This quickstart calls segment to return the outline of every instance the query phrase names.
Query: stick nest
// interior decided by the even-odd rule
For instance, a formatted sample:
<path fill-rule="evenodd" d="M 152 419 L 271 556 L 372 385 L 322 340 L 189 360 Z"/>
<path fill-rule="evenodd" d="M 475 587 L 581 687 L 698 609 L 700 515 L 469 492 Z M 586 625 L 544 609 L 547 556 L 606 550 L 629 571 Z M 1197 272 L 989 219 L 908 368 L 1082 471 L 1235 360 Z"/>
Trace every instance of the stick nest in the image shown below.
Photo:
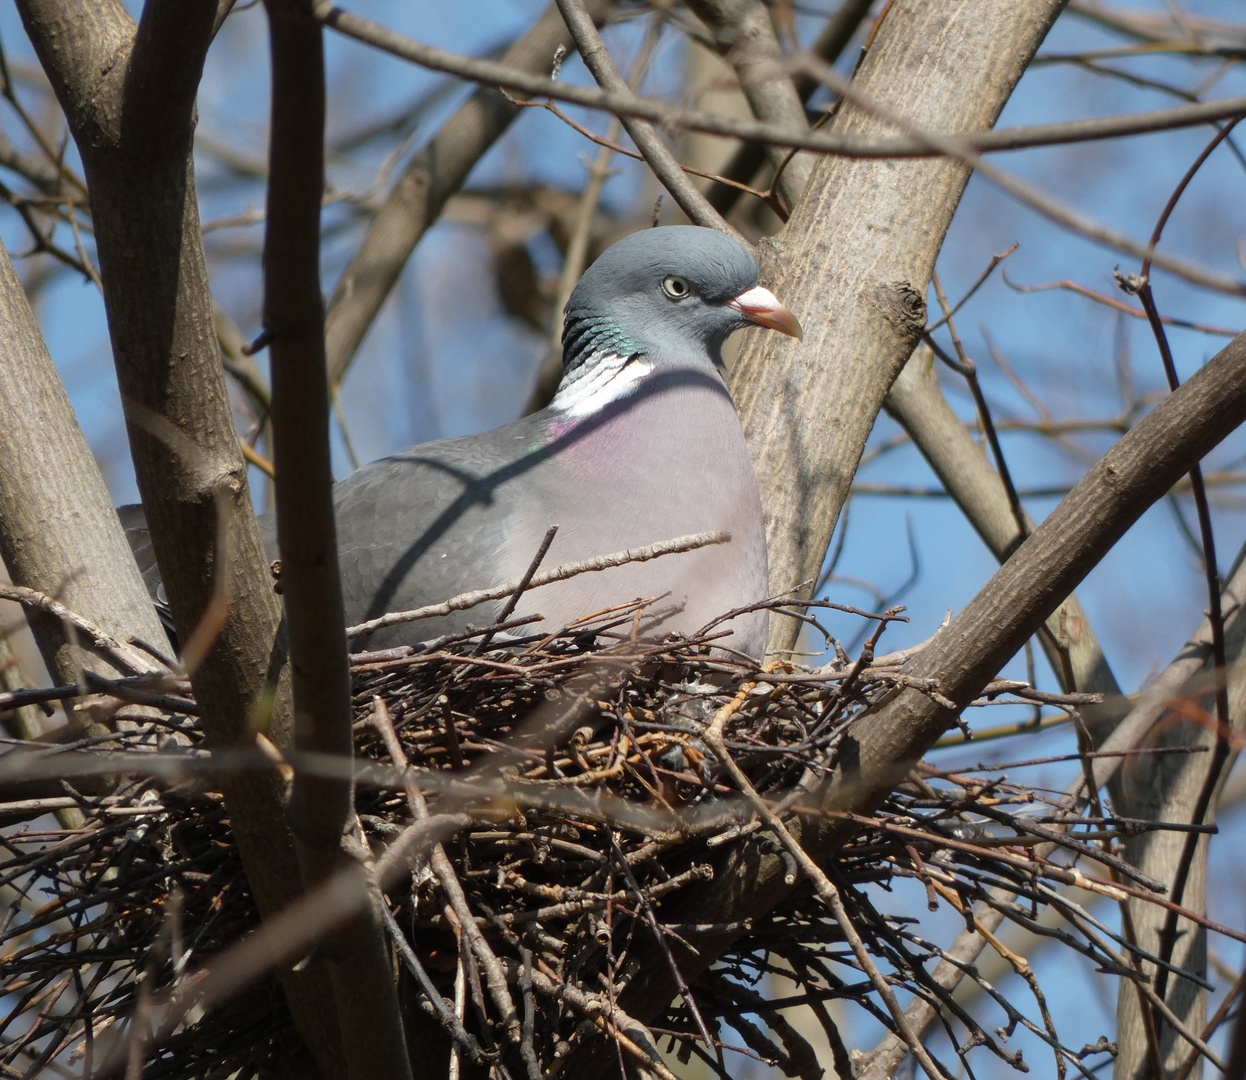
<path fill-rule="evenodd" d="M 1058 893 L 1096 839 L 1143 825 L 1086 815 L 998 775 L 945 773 L 921 765 L 870 815 L 838 815 L 856 827 L 827 873 L 871 958 L 865 968 L 779 838 L 762 824 L 701 735 L 726 706 L 725 746 L 759 795 L 773 807 L 835 762 L 845 730 L 873 702 L 904 681 L 900 663 L 873 660 L 876 632 L 861 654 L 812 673 L 788 664 L 764 669 L 688 642 L 636 643 L 618 624 L 545 639 L 466 637 L 418 655 L 408 649 L 357 655 L 353 664 L 358 776 L 356 833 L 377 855 L 421 812 L 471 814 L 473 825 L 415 859 L 403 883 L 388 892 L 386 918 L 404 1005 L 442 1033 L 447 1052 L 517 1077 L 554 1074 L 580 1040 L 606 1039 L 611 1053 L 662 1074 L 657 1048 L 671 1065 L 699 1056 L 724 1076 L 724 1048 L 764 1060 L 788 1077 L 820 1077 L 818 1054 L 787 1018 L 787 1009 L 808 1007 L 821 1025 L 841 1075 L 850 1075 L 848 1055 L 827 1005 L 849 1001 L 895 1032 L 877 984 L 933 1002 L 962 1057 L 975 1044 L 1024 1070 L 1005 1038 L 1022 1025 L 1051 1047 L 1059 1075 L 1096 1066 L 1109 1043 L 1073 1049 L 1060 1041 L 1033 973 L 1016 965 L 1035 998 L 1027 1013 L 980 977 L 990 1022 L 957 1005 L 929 972 L 946 952 L 920 935 L 908 902 L 914 895 L 964 914 L 982 901 L 1016 922 L 1056 937 L 1106 971 L 1127 974 L 1126 945 Z M 134 775 L 93 798 L 64 785 L 83 821 L 58 827 L 47 814 L 5 830 L 2 878 L 9 900 L 0 918 L 6 1013 L 0 1020 L 0 1060 L 7 1076 L 31 1075 L 50 1062 L 82 1071 L 106 1032 L 142 1042 L 144 1004 L 178 987 L 259 921 L 221 797 L 204 771 L 157 779 L 139 763 Z M 141 1047 L 148 1079 L 268 1075 L 299 1045 L 275 977 L 207 1012 L 189 1012 L 171 1038 Z M 732 925 L 693 925 L 730 867 L 768 858 L 791 888 L 764 918 Z M 183 762 L 208 759 L 192 715 L 168 708 L 111 740 L 142 761 L 168 757 L 171 741 Z M 679 968 L 677 1002 L 643 1028 L 621 1004 L 641 962 Z M 699 972 L 688 946 L 708 930 L 732 941 L 719 962 Z M 396 735 L 419 793 L 406 790 L 390 734 Z M 1064 918 L 1057 929 L 1043 929 L 1038 916 L 1050 906 Z M 1098 864 L 1076 875 L 1095 889 Z M 1034 847 L 1053 839 L 1061 845 L 1044 855 Z M 748 845 L 754 859 L 731 863 Z"/>

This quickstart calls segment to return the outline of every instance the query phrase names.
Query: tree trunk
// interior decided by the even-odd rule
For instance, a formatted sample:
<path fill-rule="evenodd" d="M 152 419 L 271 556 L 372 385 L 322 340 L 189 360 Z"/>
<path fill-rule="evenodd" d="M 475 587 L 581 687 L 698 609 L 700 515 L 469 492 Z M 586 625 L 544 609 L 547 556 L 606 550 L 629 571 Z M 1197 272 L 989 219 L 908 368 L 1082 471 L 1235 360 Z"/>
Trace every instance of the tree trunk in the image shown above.
<path fill-rule="evenodd" d="M 134 636 L 167 653 L 167 640 L 130 551 L 102 474 L 76 417 L 7 251 L 0 243 L 0 413 L 9 419 L 0 427 L 0 551 L 13 583 L 47 593 L 118 641 Z M 62 686 L 80 681 L 83 667 L 111 676 L 164 669 L 150 655 L 131 647 L 132 670 L 121 670 L 55 616 L 31 610 L 26 613 L 49 672 Z"/>
<path fill-rule="evenodd" d="M 804 596 L 818 575 L 867 438 L 890 385 L 914 349 L 926 318 L 925 296 L 936 258 L 971 171 L 953 160 L 860 160 L 824 157 L 784 230 L 760 245 L 763 278 L 795 313 L 806 332 L 801 346 L 750 331 L 733 372 L 732 389 L 754 457 L 767 521 L 772 593 L 801 586 Z M 870 51 L 852 85 L 863 98 L 880 101 L 925 128 L 943 133 L 985 129 L 993 124 L 1062 6 L 1061 0 L 901 0 L 888 8 Z M 829 127 L 836 135 L 893 135 L 888 125 L 846 102 Z M 794 620 L 779 618 L 772 626 L 771 649 L 791 649 L 799 628 Z"/>
<path fill-rule="evenodd" d="M 149 0 L 137 29 L 118 0 L 85 5 L 69 0 L 21 0 L 18 11 L 67 118 L 87 174 L 109 329 L 135 468 L 162 577 L 181 641 L 201 653 L 191 678 L 206 735 L 212 747 L 254 748 L 256 727 L 265 728 L 278 746 L 289 743 L 289 681 L 280 603 L 273 593 L 229 405 L 213 322 L 192 163 L 195 96 L 217 9 L 217 0 Z M 293 844 L 284 816 L 284 787 L 275 769 L 223 777 L 222 786 L 238 845 L 261 911 L 270 916 L 300 896 L 301 884 Z M 321 964 L 282 973 L 295 1022 L 327 1077 L 346 1075 L 328 971 Z"/>

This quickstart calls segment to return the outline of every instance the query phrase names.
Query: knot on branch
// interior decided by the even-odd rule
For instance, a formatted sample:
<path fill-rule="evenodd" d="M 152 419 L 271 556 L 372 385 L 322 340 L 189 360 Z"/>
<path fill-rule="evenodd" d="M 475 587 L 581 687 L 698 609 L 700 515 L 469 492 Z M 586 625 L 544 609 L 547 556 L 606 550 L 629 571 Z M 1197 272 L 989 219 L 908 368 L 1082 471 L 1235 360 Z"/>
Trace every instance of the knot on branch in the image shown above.
<path fill-rule="evenodd" d="M 876 293 L 876 302 L 887 321 L 895 327 L 904 338 L 913 338 L 914 346 L 927 321 L 927 309 L 923 292 L 907 281 L 884 282 Z"/>

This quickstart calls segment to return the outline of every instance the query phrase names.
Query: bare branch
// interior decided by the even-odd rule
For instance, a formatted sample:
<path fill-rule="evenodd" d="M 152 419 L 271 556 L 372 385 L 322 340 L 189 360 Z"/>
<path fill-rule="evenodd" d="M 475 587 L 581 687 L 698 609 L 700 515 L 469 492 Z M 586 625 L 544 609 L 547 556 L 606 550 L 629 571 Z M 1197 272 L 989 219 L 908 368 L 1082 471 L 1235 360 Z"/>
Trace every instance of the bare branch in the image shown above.
<path fill-rule="evenodd" d="M 652 124 L 633 116 L 621 116 L 623 126 L 659 180 L 691 221 L 699 225 L 716 229 L 742 240 L 737 231 L 725 221 L 686 176 L 675 157 L 661 140 Z M 600 86 L 609 93 L 626 100 L 634 100 L 635 95 L 615 67 L 584 5 L 583 0 L 556 0 L 585 64 Z"/>
<path fill-rule="evenodd" d="M 701 131 L 779 146 L 858 158 L 939 157 L 950 152 L 931 146 L 929 138 L 907 137 L 877 138 L 837 132 L 777 130 L 762 122 L 705 113 L 664 102 L 562 83 L 494 62 L 467 57 L 418 42 L 340 8 L 328 0 L 314 0 L 317 17 L 334 30 L 419 65 L 487 85 L 504 87 L 534 97 L 549 98 L 643 120 L 668 128 Z M 994 131 L 961 129 L 945 137 L 956 140 L 966 149 L 988 152 L 1128 136 L 1230 119 L 1246 115 L 1246 96 L 1123 116 Z M 807 65 L 806 58 L 798 58 L 795 67 Z"/>
<path fill-rule="evenodd" d="M 474 166 L 522 110 L 495 87 L 486 85 L 482 87 L 446 121 L 429 144 L 416 155 L 375 216 L 362 244 L 336 284 L 329 306 L 326 327 L 326 345 L 331 385 L 340 383 L 362 340 L 420 238 L 441 213 L 448 198 L 460 188 Z M 556 48 L 572 43 L 557 8 L 551 3 L 535 26 L 503 54 L 500 64 L 520 72 L 548 74 Z M 601 22 L 614 7 L 614 0 L 589 0 L 590 16 Z"/>
<path fill-rule="evenodd" d="M 282 591 L 289 638 L 294 708 L 294 746 L 300 753 L 352 759 L 351 692 L 333 504 L 329 439 L 330 399 L 324 349 L 324 312 L 319 273 L 321 204 L 324 187 L 325 86 L 322 29 L 301 0 L 267 0 L 272 60 L 272 95 L 265 265 L 264 323 L 271 354 L 274 464 L 281 480 L 277 488 L 277 535 L 282 564 Z M 333 982 L 350 1075 L 392 1080 L 411 1080 L 412 1072 L 387 948 L 377 908 L 379 897 L 371 896 L 323 940 L 333 959 Z M 353 785 L 348 778 L 295 773 L 289 813 L 303 875 L 309 888 L 322 884 L 352 859 L 342 850 L 342 837 L 353 814 Z"/>

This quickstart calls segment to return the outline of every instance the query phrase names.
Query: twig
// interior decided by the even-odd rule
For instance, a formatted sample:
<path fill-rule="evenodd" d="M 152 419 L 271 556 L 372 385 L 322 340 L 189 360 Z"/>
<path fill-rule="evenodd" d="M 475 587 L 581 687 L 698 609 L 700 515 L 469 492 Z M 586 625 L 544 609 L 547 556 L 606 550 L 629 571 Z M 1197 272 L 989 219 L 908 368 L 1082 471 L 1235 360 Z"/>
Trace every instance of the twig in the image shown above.
<path fill-rule="evenodd" d="M 1220 604 L 1221 590 L 1214 535 L 1200 463 L 1194 462 L 1189 473 L 1199 524 L 1205 575 L 1209 600 L 1208 618 L 1211 631 L 1212 656 L 1216 671 L 1226 673 L 1226 677 L 1217 680 L 1215 696 L 1217 720 L 1215 751 L 1192 811 L 1191 822 L 1197 825 L 1205 820 L 1224 765 L 1228 758 L 1230 725 L 1224 619 Z M 1180 385 L 1168 340 L 1154 300 L 1149 275 L 1152 260 L 1149 254 L 1142 264 L 1138 294 L 1153 330 L 1170 390 L 1175 391 Z M 1191 165 L 1171 195 L 1154 228 L 1149 247 L 1152 251 L 1158 243 L 1171 213 L 1197 171 L 1221 142 L 1226 139 L 1236 125 L 1236 119 L 1217 133 Z M 1195 832 L 1186 836 L 1172 886 L 1172 899 L 1180 904 L 1193 864 L 1199 838 Z M 1161 957 L 1171 960 L 1177 939 L 1177 915 L 1170 910 L 1159 935 Z M 1161 968 L 1155 980 L 1155 994 L 1163 1000 L 1167 987 L 1167 972 Z"/>
<path fill-rule="evenodd" d="M 430 853 L 430 864 L 451 906 L 458 918 L 473 954 L 484 968 L 491 995 L 504 1023 L 511 1042 L 517 1044 L 522 1041 L 522 1026 L 509 991 L 501 964 L 484 938 L 470 909 L 453 867 L 440 844 L 435 844 Z M 407 758 L 396 735 L 387 709 L 382 699 L 375 697 L 372 722 L 380 734 L 395 765 L 403 773 L 409 809 L 417 823 L 429 820 L 429 815 L 423 796 L 409 769 Z"/>
<path fill-rule="evenodd" d="M 118 667 L 134 676 L 155 674 L 160 671 L 149 656 L 118 641 L 90 622 L 47 594 L 27 587 L 5 584 L 0 584 L 0 598 L 18 603 L 25 607 L 34 608 L 62 621 L 90 639 L 90 647 L 101 653 Z"/>
<path fill-rule="evenodd" d="M 527 584 L 530 590 L 554 582 L 565 580 L 583 573 L 601 571 L 629 563 L 646 561 L 670 554 L 676 554 L 730 541 L 730 534 L 722 531 L 693 534 L 654 544 L 579 561 L 536 573 Z M 514 581 L 498 587 L 476 590 L 458 595 L 442 603 L 402 612 L 391 613 L 348 628 L 347 638 L 358 638 L 391 626 L 445 615 L 508 597 L 519 588 L 520 582 Z"/>

